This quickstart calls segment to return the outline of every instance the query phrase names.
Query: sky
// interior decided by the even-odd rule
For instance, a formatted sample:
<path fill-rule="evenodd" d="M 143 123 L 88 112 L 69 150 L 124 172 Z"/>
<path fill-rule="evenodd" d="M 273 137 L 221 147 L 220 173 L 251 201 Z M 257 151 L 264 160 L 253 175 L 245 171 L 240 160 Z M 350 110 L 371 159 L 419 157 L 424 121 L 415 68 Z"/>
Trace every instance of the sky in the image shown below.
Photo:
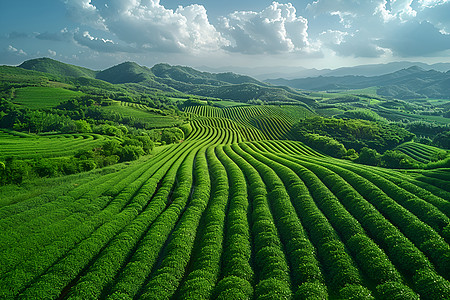
<path fill-rule="evenodd" d="M 162 62 L 195 67 L 226 68 L 256 68 L 269 70 L 273 68 L 330 68 L 397 61 L 418 61 L 428 63 L 450 62 L 450 0 L 293 0 L 289 1 L 241 0 L 218 1 L 213 0 L 79 0 L 0 0 L 0 64 L 16 65 L 26 60 L 39 57 L 48 57 L 65 62 L 98 70 L 107 68 L 125 61 L 133 61 L 149 67 Z"/>

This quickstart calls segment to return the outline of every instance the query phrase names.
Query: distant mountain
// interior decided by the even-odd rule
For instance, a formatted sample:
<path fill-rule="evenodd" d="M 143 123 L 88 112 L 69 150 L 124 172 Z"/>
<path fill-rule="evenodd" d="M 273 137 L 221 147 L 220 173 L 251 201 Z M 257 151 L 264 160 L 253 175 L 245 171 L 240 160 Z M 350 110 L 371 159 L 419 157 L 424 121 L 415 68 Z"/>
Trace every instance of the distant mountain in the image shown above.
<path fill-rule="evenodd" d="M 81 67 L 63 63 L 49 58 L 37 58 L 39 59 L 34 59 L 23 62 L 19 67 L 24 69 L 48 73 L 59 76 L 76 77 L 86 77 L 95 78 L 97 72 L 86 68 Z"/>
<path fill-rule="evenodd" d="M 243 75 L 239 75 L 231 72 L 221 73 L 216 73 L 202 72 L 189 67 L 179 66 L 173 66 L 166 64 L 158 64 L 151 68 L 154 75 L 160 78 L 167 78 L 185 83 L 217 85 L 236 84 L 251 83 L 263 85 L 268 85 L 251 77 Z"/>
<path fill-rule="evenodd" d="M 79 81 L 82 76 L 86 82 L 87 77 L 92 80 L 98 79 L 113 84 L 138 85 L 153 89 L 174 92 L 178 91 L 189 94 L 245 102 L 254 99 L 258 99 L 269 102 L 279 102 L 283 101 L 300 102 L 311 104 L 314 100 L 297 91 L 290 88 L 273 86 L 248 76 L 235 74 L 231 72 L 221 73 L 212 73 L 199 71 L 189 67 L 181 66 L 173 66 L 166 64 L 158 64 L 150 68 L 145 67 L 133 62 L 125 62 L 102 71 L 95 71 L 67 64 L 46 58 L 26 61 L 18 67 L 31 70 L 35 70 L 60 76 L 75 77 L 72 81 Z"/>
<path fill-rule="evenodd" d="M 284 79 L 268 80 L 269 84 L 284 85 L 297 89 L 312 90 L 337 90 L 358 89 L 376 86 L 380 95 L 402 99 L 415 98 L 450 98 L 450 71 L 445 73 L 434 70 L 426 70 L 418 66 L 413 66 L 395 72 L 383 75 L 369 77 L 348 75 L 346 76 L 325 76 L 302 78 L 291 80 Z"/>
<path fill-rule="evenodd" d="M 410 62 L 404 61 L 402 62 L 394 62 L 383 64 L 376 64 L 362 65 L 351 67 L 345 67 L 334 69 L 316 69 L 294 68 L 292 67 L 283 69 L 276 72 L 253 74 L 254 77 L 265 81 L 269 81 L 277 78 L 290 79 L 324 76 L 367 76 L 369 77 L 382 75 L 391 73 L 414 66 L 417 66 L 425 70 L 434 70 L 442 72 L 447 72 L 450 68 L 450 63 L 439 63 L 430 65 L 428 64 L 417 62 Z"/>
<path fill-rule="evenodd" d="M 115 84 L 128 83 L 136 83 L 141 82 L 147 80 L 153 80 L 155 76 L 149 68 L 141 66 L 133 62 L 124 62 L 124 63 L 117 65 L 100 72 L 96 76 L 96 78 L 102 80 Z"/>

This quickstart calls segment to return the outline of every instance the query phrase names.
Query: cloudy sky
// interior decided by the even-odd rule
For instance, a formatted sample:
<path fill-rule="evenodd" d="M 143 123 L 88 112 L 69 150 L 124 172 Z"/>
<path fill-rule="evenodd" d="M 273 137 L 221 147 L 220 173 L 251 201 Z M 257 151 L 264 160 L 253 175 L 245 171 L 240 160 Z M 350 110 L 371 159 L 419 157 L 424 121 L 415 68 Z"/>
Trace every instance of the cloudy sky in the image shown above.
<path fill-rule="evenodd" d="M 12 1 L 0 0 L 0 64 L 18 64 L 27 59 L 46 56 L 65 62 L 97 69 L 102 69 L 124 61 L 133 61 L 149 66 L 162 62 L 200 67 L 205 66 L 216 68 L 227 66 L 260 68 L 265 67 L 279 67 L 334 68 L 345 66 L 405 60 L 431 63 L 450 62 L 450 0 L 293 0 L 289 1 L 241 0 L 218 1 L 214 0 L 54 0 L 16 0 Z"/>

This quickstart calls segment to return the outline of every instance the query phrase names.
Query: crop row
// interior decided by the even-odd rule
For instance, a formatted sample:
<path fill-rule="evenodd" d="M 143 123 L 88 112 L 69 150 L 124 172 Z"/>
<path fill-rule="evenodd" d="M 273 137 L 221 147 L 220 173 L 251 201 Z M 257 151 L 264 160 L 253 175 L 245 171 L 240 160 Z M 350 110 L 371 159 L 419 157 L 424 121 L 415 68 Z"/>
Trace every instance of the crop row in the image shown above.
<path fill-rule="evenodd" d="M 170 155 L 165 159 L 158 161 L 149 168 L 140 176 L 130 183 L 112 199 L 103 197 L 97 198 L 90 198 L 94 206 L 99 204 L 95 202 L 108 200 L 102 204 L 90 215 L 75 214 L 52 224 L 54 237 L 49 244 L 41 244 L 40 239 L 35 239 L 32 245 L 41 250 L 29 253 L 27 259 L 18 260 L 18 264 L 0 280 L 0 287 L 9 286 L 9 289 L 0 288 L 1 292 L 11 295 L 18 293 L 33 280 L 38 279 L 26 291 L 29 296 L 36 295 L 41 298 L 58 291 L 58 287 L 62 289 L 77 274 L 76 270 L 82 270 L 89 261 L 117 231 L 121 229 L 143 207 L 148 200 L 147 195 L 152 191 L 154 180 L 148 181 L 148 178 L 157 176 L 162 177 L 166 172 L 167 168 L 171 166 L 176 157 Z M 79 210 L 89 212 L 93 207 L 85 203 L 80 203 Z M 59 234 L 58 229 L 62 222 L 66 223 L 67 233 Z M 67 271 L 66 276 L 58 276 L 59 272 L 68 268 L 72 271 Z M 42 232 L 50 231 L 44 228 Z M 44 238 L 43 243 L 48 241 Z M 105 208 L 100 206 L 106 204 Z M 47 270 L 52 265 L 54 266 Z"/>
<path fill-rule="evenodd" d="M 150 274 L 157 254 L 161 251 L 168 236 L 174 227 L 188 201 L 192 183 L 192 172 L 195 155 L 201 143 L 194 148 L 180 156 L 164 176 L 160 187 L 143 211 L 113 238 L 88 270 L 87 274 L 82 277 L 74 286 L 69 295 L 68 299 L 95 299 L 100 297 L 103 291 L 107 293 L 107 289 L 118 273 L 126 273 L 125 283 L 119 280 L 117 287 L 125 288 L 121 293 L 130 297 L 138 293 L 141 285 L 146 279 L 146 275 Z M 145 264 L 146 270 L 135 268 L 142 257 L 138 255 L 143 251 L 150 252 L 153 257 L 153 262 L 147 259 Z M 184 235 L 177 235 L 179 227 L 172 234 L 172 239 L 166 248 L 170 248 L 176 237 L 186 240 Z M 178 251 L 178 260 L 182 257 L 183 251 Z M 148 241 L 151 237 L 152 242 L 150 250 Z M 157 184 L 156 180 L 162 180 L 157 176 L 153 185 Z M 119 291 L 115 291 L 115 296 L 118 296 Z M 132 280 L 133 284 L 127 284 Z M 131 261 L 127 265 L 127 260 Z"/>
<path fill-rule="evenodd" d="M 86 136 L 72 136 L 72 138 L 67 138 L 62 136 L 54 137 L 47 137 L 25 138 L 16 137 L 1 141 L 0 146 L 2 147 L 1 158 L 14 157 L 22 159 L 27 159 L 49 157 L 65 156 L 72 155 L 77 151 L 81 149 L 90 149 L 102 143 L 103 138 L 96 138 L 93 136 L 88 135 Z"/>
<path fill-rule="evenodd" d="M 404 153 L 416 160 L 423 163 L 427 163 L 434 160 L 438 159 L 440 154 L 443 155 L 445 154 L 445 150 L 422 144 L 411 142 L 407 142 L 402 144 L 395 148 L 395 149 Z"/>
<path fill-rule="evenodd" d="M 414 283 L 414 288 L 422 297 L 431 299 L 441 297 L 450 291 L 450 285 L 441 275 L 448 279 L 448 259 L 450 252 L 448 245 L 433 229 L 379 191 L 371 182 L 364 178 L 374 176 L 369 173 L 365 173 L 358 168 L 362 174 L 358 175 L 355 170 L 346 169 L 333 163 L 328 163 L 305 157 L 293 159 L 291 156 L 285 155 L 274 156 L 266 152 L 263 154 L 283 163 L 293 169 L 296 164 L 308 169 L 320 178 L 346 208 L 385 252 L 396 267 L 405 276 L 409 277 Z M 327 216 L 331 222 L 336 215 L 343 221 L 345 214 L 332 211 L 332 206 L 329 200 L 321 206 L 322 212 L 330 211 Z M 351 241 L 353 237 L 348 235 L 358 227 L 348 221 L 347 229 L 340 230 L 340 234 L 344 241 Z M 436 210 L 433 216 L 438 224 L 447 219 Z M 320 193 L 316 199 L 317 203 L 334 198 Z M 319 189 L 313 186 L 313 180 L 308 188 L 313 193 L 319 193 Z M 379 281 L 379 283 L 396 282 L 392 287 L 398 288 L 398 275 L 397 280 Z M 363 232 L 354 232 L 354 235 L 361 239 Z M 416 199 L 416 205 L 425 205 Z M 361 255 L 362 251 L 356 251 L 354 255 Z M 365 261 L 356 259 L 360 265 Z M 376 272 L 373 274 L 388 274 L 390 273 Z M 393 186 L 384 186 L 385 190 Z M 434 268 L 430 263 L 429 259 L 434 263 Z M 338 225 L 333 225 L 339 232 Z M 440 274 L 434 271 L 435 266 Z M 323 193 L 327 193 L 327 189 L 323 189 Z M 351 249 L 355 249 L 353 242 Z M 377 286 L 377 290 L 382 288 Z"/>
<path fill-rule="evenodd" d="M 222 118 L 210 118 L 206 119 L 199 119 L 192 122 L 193 131 L 187 140 L 194 140 L 209 139 L 214 137 L 213 130 L 227 131 L 228 138 L 222 141 L 221 144 L 230 144 L 247 140 L 253 141 L 254 140 L 260 140 L 266 138 L 262 132 L 256 129 L 250 128 L 230 120 Z"/>

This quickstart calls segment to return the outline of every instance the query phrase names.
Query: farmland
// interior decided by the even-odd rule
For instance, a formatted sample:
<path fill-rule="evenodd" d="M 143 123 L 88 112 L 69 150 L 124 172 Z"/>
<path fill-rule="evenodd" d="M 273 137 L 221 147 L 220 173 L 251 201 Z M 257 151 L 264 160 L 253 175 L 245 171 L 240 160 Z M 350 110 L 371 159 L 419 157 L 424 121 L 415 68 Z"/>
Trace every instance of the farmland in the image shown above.
<path fill-rule="evenodd" d="M 71 191 L 56 187 L 44 193 L 1 208 L 0 212 L 2 227 L 6 229 L 1 234 L 1 271 L 0 290 L 2 298 L 130 299 L 136 297 L 143 299 L 203 299 L 208 298 L 233 299 L 262 298 L 271 299 L 292 298 L 347 298 L 443 299 L 450 293 L 449 192 L 432 181 L 425 182 L 392 170 L 387 175 L 382 168 L 357 166 L 353 163 L 326 157 L 299 142 L 268 140 L 254 128 L 245 132 L 242 125 L 216 118 L 204 118 L 193 122 L 193 132 L 185 142 L 167 147 L 160 153 L 146 161 L 77 185 Z M 437 178 L 447 173 L 435 170 Z M 427 171 L 424 176 L 433 177 L 433 172 Z"/>
<path fill-rule="evenodd" d="M 217 79 L 226 75 L 198 74 L 188 68 L 161 65 L 152 72 L 135 64 L 124 64 L 118 77 L 110 70 L 101 78 L 127 81 L 126 71 L 143 72 L 134 75 L 132 83 L 110 84 L 93 78 L 61 79 L 59 90 L 87 80 L 77 90 L 88 95 L 60 103 L 33 100 L 43 106 L 24 108 L 13 101 L 18 98 L 9 86 L 2 91 L 0 174 L 15 177 L 0 187 L 0 299 L 406 299 L 447 299 L 450 294 L 450 175 L 448 150 L 410 140 L 416 135 L 365 110 L 348 109 L 345 113 L 372 117 L 376 120 L 325 118 L 317 115 L 323 106 L 312 107 L 303 102 L 292 102 L 301 94 L 288 92 L 289 102 L 260 105 L 236 102 L 221 106 L 213 101 L 194 100 L 172 88 L 183 84 L 168 77 L 172 71 L 202 84 L 201 91 L 209 96 L 216 88 L 207 89 L 208 81 L 229 91 L 233 86 Z M 428 142 L 447 142 L 447 127 L 416 124 L 415 130 L 427 133 Z M 15 71 L 13 78 L 28 78 L 30 87 L 45 81 L 45 73 Z M 54 66 L 53 70 L 97 76 L 92 70 Z M 414 162 L 394 168 L 385 165 L 388 158 Z M 6 170 L 21 170 L 23 178 L 17 178 Z M 51 118 L 55 124 L 34 126 Z M 36 178 L 28 175 L 34 170 L 40 175 Z M 153 91 L 154 85 L 167 90 Z M 265 98 L 283 89 L 278 87 Z M 158 72 L 168 75 L 158 79 Z M 300 132 L 305 143 L 298 140 Z"/>

